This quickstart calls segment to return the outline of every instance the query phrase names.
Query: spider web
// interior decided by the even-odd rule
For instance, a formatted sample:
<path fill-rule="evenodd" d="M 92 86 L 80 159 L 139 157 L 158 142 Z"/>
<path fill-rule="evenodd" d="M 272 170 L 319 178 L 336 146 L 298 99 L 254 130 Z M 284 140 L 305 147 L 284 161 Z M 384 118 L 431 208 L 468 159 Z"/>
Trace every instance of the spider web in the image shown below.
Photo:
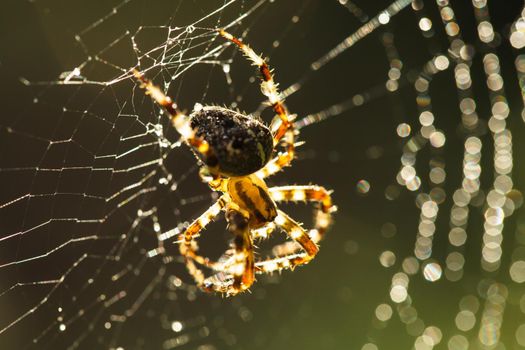
<path fill-rule="evenodd" d="M 458 7 L 445 1 L 258 1 L 160 1 L 120 0 L 99 4 L 78 0 L 65 4 L 49 0 L 39 0 L 22 5 L 34 27 L 30 35 L 7 42 L 13 52 L 2 57 L 2 73 L 13 88 L 1 123 L 0 262 L 0 344 L 4 348 L 132 349 L 311 348 L 388 348 L 393 340 L 399 347 L 465 349 L 525 346 L 524 299 L 525 264 L 523 223 L 511 219 L 523 201 L 516 178 L 512 176 L 521 124 L 523 90 L 514 80 L 523 80 L 525 60 L 518 50 L 523 46 L 523 11 L 519 6 L 507 5 L 515 14 L 501 24 L 489 16 L 509 9 L 480 1 Z M 165 117 L 131 78 L 133 67 L 141 70 L 189 112 L 196 104 L 219 104 L 272 118 L 259 91 L 257 76 L 236 49 L 215 34 L 218 27 L 226 28 L 269 58 L 277 79 L 305 143 L 293 167 L 278 175 L 270 184 L 317 183 L 332 189 L 340 209 L 335 226 L 320 250 L 327 252 L 307 267 L 288 274 L 260 277 L 250 294 L 228 299 L 201 293 L 189 278 L 173 238 L 217 198 L 198 178 L 198 164 Z M 228 237 L 222 233 L 225 222 L 219 220 L 205 235 L 216 236 L 204 245 L 214 255 L 224 250 Z M 286 210 L 309 224 L 308 211 L 286 205 Z M 340 268 L 354 272 L 334 279 Z M 435 313 L 434 299 L 442 303 L 442 313 Z M 312 329 L 312 335 L 302 334 L 302 328 Z M 357 232 L 371 232 L 369 239 Z"/>

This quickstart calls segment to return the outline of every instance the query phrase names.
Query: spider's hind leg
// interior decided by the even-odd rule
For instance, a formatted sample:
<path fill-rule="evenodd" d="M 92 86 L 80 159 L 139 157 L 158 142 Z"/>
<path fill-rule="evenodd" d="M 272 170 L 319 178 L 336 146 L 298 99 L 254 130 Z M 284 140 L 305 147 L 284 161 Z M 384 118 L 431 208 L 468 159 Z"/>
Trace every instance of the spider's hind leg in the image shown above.
<path fill-rule="evenodd" d="M 234 235 L 232 249 L 222 256 L 219 261 L 207 265 L 217 273 L 199 282 L 203 290 L 223 293 L 228 296 L 232 296 L 245 291 L 249 289 L 255 280 L 255 267 L 253 245 L 253 241 L 250 233 L 249 218 L 247 214 L 241 210 L 233 203 L 229 203 L 226 213 L 226 219 L 228 223 L 227 229 Z"/>
<path fill-rule="evenodd" d="M 243 291 L 250 287 L 253 283 L 255 279 L 255 268 L 254 261 L 253 242 L 250 234 L 249 219 L 247 215 L 236 209 L 229 209 L 226 214 L 226 219 L 228 223 L 227 229 L 234 235 L 233 244 L 235 252 L 233 258 L 233 265 L 230 266 L 230 270 L 233 276 L 233 283 L 232 287 L 235 293 Z"/>
<path fill-rule="evenodd" d="M 255 265 L 258 273 L 270 273 L 277 270 L 288 269 L 293 269 L 297 266 L 307 263 L 315 257 L 319 250 L 317 244 L 311 239 L 307 233 L 301 226 L 301 225 L 291 218 L 285 213 L 279 210 L 278 215 L 275 220 L 275 224 L 285 231 L 293 240 L 292 244 L 296 248 L 293 254 L 288 254 L 284 256 L 279 256 L 272 258 L 257 261 Z M 304 251 L 299 252 L 300 248 Z"/>
<path fill-rule="evenodd" d="M 315 202 L 317 204 L 314 210 L 314 228 L 310 230 L 308 234 L 315 243 L 317 243 L 322 240 L 326 232 L 332 223 L 332 214 L 338 209 L 333 203 L 331 197 L 331 192 L 320 186 L 314 185 L 293 185 L 291 186 L 282 186 L 269 188 L 269 193 L 271 197 L 275 202 L 290 201 L 292 202 L 303 201 Z"/>
<path fill-rule="evenodd" d="M 187 269 L 199 287 L 206 291 L 223 293 L 229 296 L 235 295 L 248 289 L 255 280 L 255 272 L 253 242 L 250 232 L 248 215 L 233 203 L 228 201 L 227 196 L 221 196 L 217 202 L 191 224 L 181 236 L 179 248 L 181 255 L 185 256 Z M 197 254 L 198 247 L 194 237 L 215 217 L 220 213 L 223 208 L 226 208 L 226 219 L 228 223 L 228 231 L 233 234 L 233 248 L 218 261 L 214 261 Z M 207 278 L 199 265 L 212 270 L 214 274 Z"/>
<path fill-rule="evenodd" d="M 306 263 L 312 259 L 315 254 L 310 253 L 305 249 L 305 245 L 316 245 L 324 236 L 332 221 L 332 213 L 336 211 L 336 207 L 333 205 L 329 191 L 319 186 L 312 185 L 308 186 L 290 186 L 274 187 L 269 189 L 269 193 L 273 200 L 277 202 L 286 201 L 312 201 L 318 204 L 314 211 L 314 227 L 307 232 L 299 226 L 300 232 L 289 220 L 296 223 L 286 215 L 284 224 L 282 219 L 276 219 L 276 224 L 284 229 L 294 240 L 273 247 L 273 252 L 276 257 L 256 262 L 256 266 L 258 273 L 269 273 L 289 268 L 292 269 L 296 266 Z"/>

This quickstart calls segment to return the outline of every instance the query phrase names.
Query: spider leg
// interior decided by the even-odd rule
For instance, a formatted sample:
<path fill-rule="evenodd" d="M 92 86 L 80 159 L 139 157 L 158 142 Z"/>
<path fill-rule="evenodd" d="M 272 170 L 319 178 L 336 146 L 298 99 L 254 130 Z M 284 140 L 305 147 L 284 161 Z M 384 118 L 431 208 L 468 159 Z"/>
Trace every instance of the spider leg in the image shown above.
<path fill-rule="evenodd" d="M 314 212 L 314 228 L 309 230 L 307 236 L 314 244 L 318 243 L 324 236 L 332 221 L 331 215 L 336 209 L 331 200 L 330 192 L 322 187 L 316 186 L 285 186 L 269 188 L 269 193 L 273 200 L 277 202 L 284 201 L 311 201 L 320 203 Z M 298 265 L 306 263 L 313 258 L 306 253 L 300 251 L 302 246 L 299 241 L 282 243 L 273 248 L 273 252 L 278 257 L 256 262 L 257 273 L 267 273 L 288 268 L 293 268 Z M 290 228 L 285 226 L 281 226 L 285 231 L 289 232 Z"/>
<path fill-rule="evenodd" d="M 207 210 L 199 217 L 192 222 L 185 231 L 181 234 L 182 238 L 180 244 L 181 246 L 190 247 L 193 240 L 194 236 L 198 233 L 210 223 L 221 211 L 225 207 L 228 202 L 227 196 L 223 195 Z"/>
<path fill-rule="evenodd" d="M 276 228 L 276 226 L 274 222 L 270 222 L 268 223 L 262 227 L 257 229 L 252 229 L 251 234 L 251 236 L 253 240 L 264 239 L 268 238 L 271 234 Z"/>
<path fill-rule="evenodd" d="M 176 108 L 176 104 L 169 96 L 165 95 L 159 87 L 155 85 L 146 77 L 142 73 L 135 69 L 132 70 L 134 77 L 141 83 L 140 87 L 145 90 L 147 95 L 150 95 L 151 98 L 168 113 L 171 119 L 172 124 L 177 131 L 189 145 L 193 146 L 196 151 L 202 154 L 205 159 L 215 158 L 208 144 L 204 139 L 196 137 L 189 118 L 183 113 Z"/>
<path fill-rule="evenodd" d="M 291 163 L 295 154 L 295 132 L 293 128 L 292 117 L 288 115 L 284 102 L 280 97 L 277 86 L 279 85 L 274 82 L 271 70 L 266 62 L 261 56 L 256 54 L 249 46 L 223 29 L 217 30 L 221 36 L 235 44 L 245 55 L 250 60 L 258 67 L 260 72 L 262 81 L 261 86 L 261 91 L 268 99 L 276 115 L 272 121 L 270 126 L 273 136 L 273 142 L 275 147 L 284 137 L 284 144 L 286 151 L 281 153 L 273 159 L 262 169 L 257 174 L 263 178 L 270 176 Z"/>
<path fill-rule="evenodd" d="M 249 218 L 247 213 L 241 210 L 233 203 L 229 203 L 226 213 L 226 219 L 228 223 L 228 230 L 234 235 L 233 244 L 233 249 L 225 254 L 218 262 L 211 262 L 207 261 L 207 266 L 217 273 L 204 279 L 204 275 L 191 260 L 191 264 L 188 268 L 198 272 L 200 279 L 198 282 L 199 286 L 206 291 L 219 292 L 231 296 L 235 295 L 248 289 L 255 282 L 255 269 L 253 240 L 250 235 Z"/>
<path fill-rule="evenodd" d="M 204 280 L 204 274 L 200 269 L 195 266 L 194 261 L 202 265 L 207 266 L 210 264 L 208 259 L 196 254 L 198 248 L 194 239 L 197 234 L 203 229 L 216 217 L 227 204 L 227 196 L 222 196 L 199 217 L 192 222 L 184 232 L 180 235 L 179 246 L 179 250 L 182 256 L 186 257 L 186 264 L 188 270 L 198 285 L 201 285 Z"/>
<path fill-rule="evenodd" d="M 318 204 L 314 211 L 314 228 L 309 231 L 309 235 L 315 243 L 321 241 L 332 222 L 332 213 L 336 211 L 337 207 L 333 205 L 331 197 L 331 192 L 320 186 L 312 185 L 301 186 L 297 185 L 293 185 L 291 186 L 285 186 L 269 188 L 269 193 L 272 199 L 277 202 L 286 201 L 306 201 L 317 202 Z"/>
<path fill-rule="evenodd" d="M 250 234 L 249 219 L 248 215 L 234 208 L 229 208 L 226 214 L 226 219 L 228 223 L 228 229 L 234 236 L 234 240 L 233 240 L 235 252 L 232 266 L 230 268 L 233 275 L 233 284 L 231 290 L 228 294 L 236 294 L 249 288 L 253 283 L 255 279 L 255 268 L 254 261 L 253 242 Z"/>
<path fill-rule="evenodd" d="M 218 29 L 218 32 L 221 36 L 235 44 L 254 65 L 258 67 L 262 80 L 261 87 L 261 91 L 267 98 L 274 111 L 278 115 L 272 120 L 270 128 L 274 136 L 274 145 L 277 145 L 287 132 L 287 131 L 292 130 L 293 125 L 287 111 L 278 91 L 278 86 L 273 79 L 272 73 L 270 68 L 264 59 L 253 51 L 249 46 L 223 29 Z"/>
<path fill-rule="evenodd" d="M 285 152 L 281 152 L 275 157 L 268 162 L 263 168 L 256 172 L 257 176 L 264 179 L 276 173 L 291 163 L 295 155 L 295 148 L 294 139 L 295 137 L 294 132 L 291 128 L 285 135 L 285 144 L 287 148 Z"/>
<path fill-rule="evenodd" d="M 262 260 L 255 263 L 257 273 L 264 273 L 287 268 L 289 269 L 293 269 L 297 266 L 307 263 L 315 257 L 319 249 L 316 243 L 312 240 L 304 229 L 294 220 L 281 210 L 278 210 L 278 215 L 274 221 L 276 225 L 281 228 L 293 239 L 294 243 L 298 243 L 304 252 L 297 253 L 299 247 L 295 250 L 294 254 L 289 254 L 284 256 Z"/>
<path fill-rule="evenodd" d="M 246 290 L 252 285 L 255 279 L 255 271 L 253 247 L 253 241 L 250 234 L 248 214 L 239 209 L 234 203 L 228 201 L 227 196 L 223 195 L 222 197 L 190 225 L 181 236 L 179 247 L 181 255 L 185 257 L 187 268 L 199 287 L 207 291 L 221 292 L 231 296 Z M 215 262 L 197 254 L 198 246 L 193 238 L 222 211 L 226 206 L 226 219 L 228 223 L 228 230 L 234 235 L 233 244 L 233 252 L 232 256 L 226 255 L 227 262 Z M 212 277 L 206 277 L 198 265 L 206 266 L 216 272 Z"/>

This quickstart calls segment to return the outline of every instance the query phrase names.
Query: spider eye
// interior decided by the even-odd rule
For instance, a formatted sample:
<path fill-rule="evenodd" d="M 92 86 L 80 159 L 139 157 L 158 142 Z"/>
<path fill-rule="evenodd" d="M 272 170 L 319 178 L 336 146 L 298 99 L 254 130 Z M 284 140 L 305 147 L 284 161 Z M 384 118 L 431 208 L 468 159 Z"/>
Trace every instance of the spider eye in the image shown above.
<path fill-rule="evenodd" d="M 212 106 L 207 106 L 198 111 L 191 114 L 191 126 L 195 131 L 197 136 L 208 142 L 216 159 L 202 159 L 208 166 L 217 168 L 221 174 L 228 176 L 244 176 L 255 172 L 263 167 L 270 159 L 273 149 L 273 138 L 269 128 L 259 121 L 235 111 L 220 107 Z"/>

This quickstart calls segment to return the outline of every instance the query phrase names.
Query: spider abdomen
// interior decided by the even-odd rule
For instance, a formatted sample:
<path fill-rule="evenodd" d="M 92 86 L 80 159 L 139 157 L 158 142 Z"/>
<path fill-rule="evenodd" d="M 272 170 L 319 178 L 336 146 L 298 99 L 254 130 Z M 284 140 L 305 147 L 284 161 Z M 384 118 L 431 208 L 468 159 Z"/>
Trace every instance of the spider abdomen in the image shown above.
<path fill-rule="evenodd" d="M 259 120 L 232 110 L 216 106 L 206 106 L 191 114 L 191 127 L 195 130 L 196 136 L 201 137 L 208 143 L 214 156 L 214 160 L 200 159 L 212 169 L 223 175 L 230 176 L 244 176 L 255 172 L 260 169 L 267 163 L 271 156 L 273 148 L 273 137 L 268 127 Z"/>

